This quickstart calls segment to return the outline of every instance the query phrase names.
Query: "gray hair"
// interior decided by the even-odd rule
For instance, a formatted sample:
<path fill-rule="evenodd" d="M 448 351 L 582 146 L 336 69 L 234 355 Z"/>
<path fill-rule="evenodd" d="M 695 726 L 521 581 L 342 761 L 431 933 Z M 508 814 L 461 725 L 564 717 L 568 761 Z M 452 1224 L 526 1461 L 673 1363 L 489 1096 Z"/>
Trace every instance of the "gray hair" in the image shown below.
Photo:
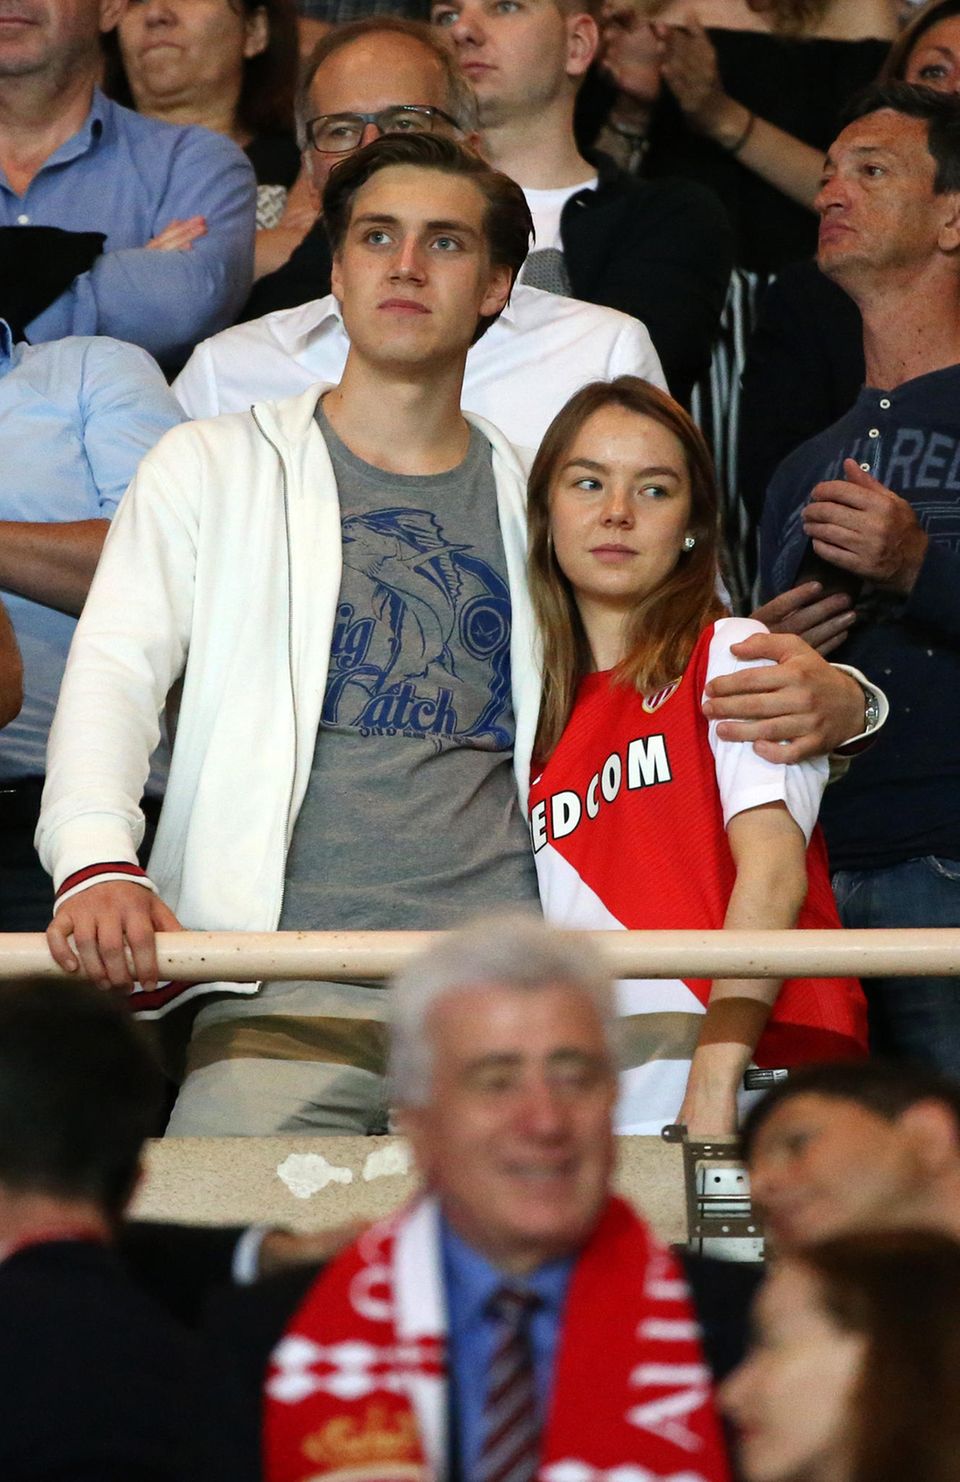
<path fill-rule="evenodd" d="M 295 114 L 298 144 L 302 152 L 307 147 L 306 124 L 313 115 L 314 106 L 310 94 L 312 83 L 321 65 L 339 50 L 369 35 L 394 34 L 406 36 L 420 43 L 442 66 L 446 87 L 446 109 L 466 135 L 478 129 L 478 104 L 472 88 L 460 69 L 452 49 L 439 39 L 433 28 L 425 23 L 407 20 L 399 16 L 381 14 L 334 26 L 317 44 L 303 65 L 295 102 Z"/>
<path fill-rule="evenodd" d="M 601 1022 L 613 1066 L 618 1062 L 617 1022 L 611 981 L 594 946 L 582 938 L 554 929 L 532 914 L 515 912 L 483 917 L 444 936 L 406 964 L 394 978 L 390 994 L 390 1031 L 389 1073 L 392 1103 L 397 1106 L 422 1106 L 429 1100 L 433 1056 L 428 1021 L 433 1005 L 447 994 L 475 991 L 495 985 L 531 992 L 555 984 L 580 990 L 592 1000 Z"/>

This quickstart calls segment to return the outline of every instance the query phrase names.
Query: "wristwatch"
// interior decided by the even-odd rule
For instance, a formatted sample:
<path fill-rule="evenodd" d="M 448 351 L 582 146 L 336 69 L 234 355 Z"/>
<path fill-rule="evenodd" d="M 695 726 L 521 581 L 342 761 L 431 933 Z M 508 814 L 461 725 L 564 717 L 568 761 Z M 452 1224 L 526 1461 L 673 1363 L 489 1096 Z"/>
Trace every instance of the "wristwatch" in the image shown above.
<path fill-rule="evenodd" d="M 834 749 L 833 756 L 843 758 L 849 758 L 857 755 L 871 745 L 876 732 L 885 722 L 889 713 L 889 704 L 883 691 L 869 682 L 860 671 L 846 665 L 836 665 L 854 678 L 860 686 L 864 696 L 864 724 L 861 732 Z"/>

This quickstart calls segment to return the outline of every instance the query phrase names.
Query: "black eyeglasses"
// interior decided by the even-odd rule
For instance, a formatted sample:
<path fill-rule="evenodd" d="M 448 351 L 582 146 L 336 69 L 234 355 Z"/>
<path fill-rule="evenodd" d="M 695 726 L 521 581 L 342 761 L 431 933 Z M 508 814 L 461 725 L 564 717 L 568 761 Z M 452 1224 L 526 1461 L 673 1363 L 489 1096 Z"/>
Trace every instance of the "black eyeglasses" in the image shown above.
<path fill-rule="evenodd" d="M 318 152 L 337 154 L 352 151 L 359 145 L 366 125 L 374 125 L 381 134 L 424 134 L 454 130 L 458 135 L 463 132 L 457 121 L 439 108 L 423 105 L 395 105 L 373 113 L 343 113 L 323 115 L 310 120 L 306 123 L 306 136 L 309 143 Z"/>

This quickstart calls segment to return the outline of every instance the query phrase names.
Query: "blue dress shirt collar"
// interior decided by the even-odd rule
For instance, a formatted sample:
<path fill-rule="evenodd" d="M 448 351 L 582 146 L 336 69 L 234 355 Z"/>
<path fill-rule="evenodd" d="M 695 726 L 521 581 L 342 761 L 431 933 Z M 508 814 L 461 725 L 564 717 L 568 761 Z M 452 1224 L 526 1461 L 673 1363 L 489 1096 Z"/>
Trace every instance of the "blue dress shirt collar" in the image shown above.
<path fill-rule="evenodd" d="M 453 1231 L 447 1221 L 441 1217 L 441 1236 L 444 1273 L 449 1287 L 456 1286 L 460 1311 L 471 1321 L 478 1321 L 485 1315 L 490 1298 L 505 1284 L 527 1289 L 538 1297 L 543 1308 L 559 1317 L 566 1294 L 575 1259 L 572 1255 L 547 1262 L 524 1278 L 514 1278 L 497 1268 Z"/>

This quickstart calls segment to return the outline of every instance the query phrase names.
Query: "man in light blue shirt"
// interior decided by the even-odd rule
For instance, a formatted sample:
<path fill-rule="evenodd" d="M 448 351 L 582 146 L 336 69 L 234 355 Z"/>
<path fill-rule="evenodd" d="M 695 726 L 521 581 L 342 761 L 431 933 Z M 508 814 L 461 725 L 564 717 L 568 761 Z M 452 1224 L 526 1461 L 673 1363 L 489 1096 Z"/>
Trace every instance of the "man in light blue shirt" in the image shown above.
<path fill-rule="evenodd" d="M 105 233 L 104 253 L 26 327 L 32 343 L 75 334 L 108 334 L 143 346 L 165 364 L 181 365 L 196 342 L 231 323 L 249 291 L 252 273 L 256 189 L 253 169 L 236 143 L 202 128 L 173 126 L 140 116 L 107 100 L 96 87 L 100 63 L 99 34 L 115 25 L 126 0 L 32 0 L 28 9 L 0 25 L 0 227 L 54 226 L 73 232 Z"/>
<path fill-rule="evenodd" d="M 44 930 L 50 911 L 50 883 L 31 846 L 45 767 L 46 742 L 69 645 L 112 515 L 143 454 L 183 416 L 158 367 L 142 349 L 110 339 L 70 337 L 50 345 L 14 345 L 7 325 L 0 321 L 0 587 L 24 661 L 24 699 L 20 716 L 0 733 L 0 930 Z"/>

